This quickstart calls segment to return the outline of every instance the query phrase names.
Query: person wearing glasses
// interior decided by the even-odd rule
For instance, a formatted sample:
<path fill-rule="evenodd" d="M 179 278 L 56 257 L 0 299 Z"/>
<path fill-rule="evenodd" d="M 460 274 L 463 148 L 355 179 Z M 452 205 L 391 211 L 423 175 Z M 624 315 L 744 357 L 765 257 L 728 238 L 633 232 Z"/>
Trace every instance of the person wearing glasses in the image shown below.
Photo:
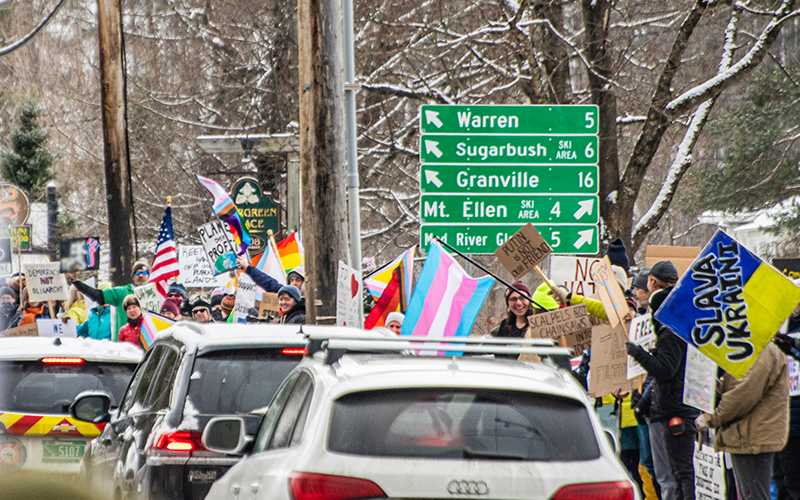
<path fill-rule="evenodd" d="M 207 323 L 214 322 L 211 316 L 210 308 L 211 308 L 210 304 L 201 295 L 192 303 L 192 316 L 194 320 L 200 323 Z"/>
<path fill-rule="evenodd" d="M 100 305 L 107 304 L 114 307 L 114 325 L 112 331 L 117 333 L 127 322 L 127 315 L 123 306 L 123 302 L 127 296 L 133 294 L 135 287 L 147 284 L 150 274 L 149 265 L 148 261 L 144 259 L 140 259 L 134 263 L 132 270 L 132 283 L 125 285 L 102 290 L 89 286 L 78 280 L 73 279 L 73 283 L 78 290 L 95 302 Z"/>

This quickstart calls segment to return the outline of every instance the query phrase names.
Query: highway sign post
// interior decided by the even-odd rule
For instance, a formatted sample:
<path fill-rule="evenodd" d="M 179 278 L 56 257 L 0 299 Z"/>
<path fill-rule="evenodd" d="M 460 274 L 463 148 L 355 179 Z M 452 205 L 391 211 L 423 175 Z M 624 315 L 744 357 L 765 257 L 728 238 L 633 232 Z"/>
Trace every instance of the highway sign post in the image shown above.
<path fill-rule="evenodd" d="M 599 201 L 598 196 L 598 107 L 590 105 L 423 105 L 420 114 L 420 159 L 421 165 L 420 240 L 425 249 L 436 235 L 463 253 L 484 254 L 492 253 L 526 223 L 532 223 L 556 254 L 595 254 L 598 250 Z"/>

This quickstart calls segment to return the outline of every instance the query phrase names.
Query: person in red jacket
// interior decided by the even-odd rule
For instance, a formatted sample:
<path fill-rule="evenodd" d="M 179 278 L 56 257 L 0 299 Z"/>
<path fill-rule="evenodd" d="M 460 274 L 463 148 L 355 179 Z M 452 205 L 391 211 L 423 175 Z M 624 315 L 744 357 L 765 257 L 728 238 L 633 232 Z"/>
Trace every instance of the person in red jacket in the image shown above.
<path fill-rule="evenodd" d="M 127 315 L 127 323 L 120 328 L 118 335 L 118 341 L 123 342 L 129 342 L 141 347 L 140 342 L 141 326 L 143 321 L 143 317 L 139 302 L 135 295 L 130 294 L 124 298 L 122 306 Z"/>

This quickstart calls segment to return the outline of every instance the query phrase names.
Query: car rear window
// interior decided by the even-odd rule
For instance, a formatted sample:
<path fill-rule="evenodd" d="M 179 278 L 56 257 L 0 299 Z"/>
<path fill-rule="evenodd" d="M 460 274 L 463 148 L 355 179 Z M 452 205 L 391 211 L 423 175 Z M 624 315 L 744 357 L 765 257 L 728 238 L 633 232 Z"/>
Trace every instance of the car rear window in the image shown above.
<path fill-rule="evenodd" d="M 0 362 L 0 411 L 24 413 L 69 414 L 69 407 L 77 395 L 85 391 L 101 391 L 111 395 L 112 406 L 117 406 L 122 397 L 136 367 L 136 363 L 118 363 L 86 362 L 79 364 L 46 364 L 39 361 L 20 361 L 18 362 Z"/>
<path fill-rule="evenodd" d="M 197 414 L 245 414 L 267 406 L 272 397 L 285 377 L 302 359 L 302 355 L 286 355 L 281 352 L 281 348 L 271 349 L 223 350 L 212 352 L 198 357 L 195 361 L 188 389 L 188 400 Z"/>
<path fill-rule="evenodd" d="M 329 449 L 334 452 L 370 456 L 423 458 L 427 457 L 546 461 L 575 461 L 597 459 L 601 454 L 587 410 L 580 402 L 567 398 L 522 391 L 430 389 L 404 389 L 352 393 L 339 398 L 334 403 L 329 440 Z"/>

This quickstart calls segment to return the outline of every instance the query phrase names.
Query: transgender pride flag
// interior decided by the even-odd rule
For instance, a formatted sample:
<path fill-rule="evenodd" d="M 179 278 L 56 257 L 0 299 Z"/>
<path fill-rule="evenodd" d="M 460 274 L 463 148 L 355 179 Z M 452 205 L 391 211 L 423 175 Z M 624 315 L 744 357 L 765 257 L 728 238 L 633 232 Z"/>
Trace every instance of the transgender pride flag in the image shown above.
<path fill-rule="evenodd" d="M 457 262 L 438 243 L 432 242 L 430 248 L 406 312 L 400 335 L 444 337 L 457 336 L 468 336 L 479 311 L 494 282 L 493 278 L 486 276 L 478 279 L 469 277 Z"/>

